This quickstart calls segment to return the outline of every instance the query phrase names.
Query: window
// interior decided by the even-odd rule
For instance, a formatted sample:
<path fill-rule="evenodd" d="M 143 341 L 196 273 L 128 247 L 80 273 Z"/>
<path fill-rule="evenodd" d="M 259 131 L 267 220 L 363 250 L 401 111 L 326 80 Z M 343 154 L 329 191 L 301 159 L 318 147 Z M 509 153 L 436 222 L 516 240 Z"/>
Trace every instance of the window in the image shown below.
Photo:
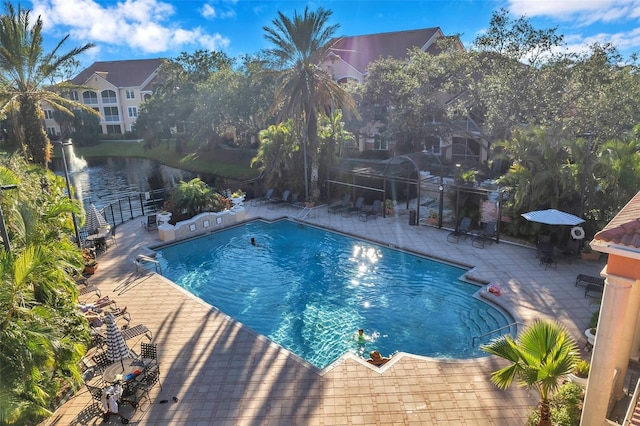
<path fill-rule="evenodd" d="M 69 99 L 74 100 L 72 101 L 77 101 L 79 100 L 78 93 L 77 91 L 73 90 L 69 92 Z"/>
<path fill-rule="evenodd" d="M 135 93 L 133 89 L 126 89 L 126 99 L 135 99 Z"/>
<path fill-rule="evenodd" d="M 128 116 L 132 118 L 137 117 L 137 108 L 135 107 L 128 107 Z"/>
<path fill-rule="evenodd" d="M 106 126 L 107 130 L 107 134 L 122 134 L 121 127 L 120 125 L 108 125 Z"/>
<path fill-rule="evenodd" d="M 102 98 L 102 102 L 107 104 L 116 103 L 117 103 L 117 99 L 115 91 L 111 90 L 103 90 L 101 94 Z"/>
<path fill-rule="evenodd" d="M 47 127 L 46 130 L 48 136 L 51 137 L 55 137 L 56 135 L 56 129 L 53 127 Z"/>
<path fill-rule="evenodd" d="M 53 111 L 48 109 L 46 110 L 44 110 L 45 119 L 53 119 Z"/>
<path fill-rule="evenodd" d="M 374 136 L 374 144 L 373 149 L 376 150 L 388 150 L 388 141 L 386 141 L 382 134 L 377 134 L 375 135 Z"/>
<path fill-rule="evenodd" d="M 97 93 L 92 91 L 87 91 L 83 92 L 83 103 L 86 104 L 97 104 L 98 102 Z"/>
<path fill-rule="evenodd" d="M 118 108 L 116 107 L 104 107 L 104 117 L 105 121 L 110 122 L 119 121 L 119 117 Z"/>

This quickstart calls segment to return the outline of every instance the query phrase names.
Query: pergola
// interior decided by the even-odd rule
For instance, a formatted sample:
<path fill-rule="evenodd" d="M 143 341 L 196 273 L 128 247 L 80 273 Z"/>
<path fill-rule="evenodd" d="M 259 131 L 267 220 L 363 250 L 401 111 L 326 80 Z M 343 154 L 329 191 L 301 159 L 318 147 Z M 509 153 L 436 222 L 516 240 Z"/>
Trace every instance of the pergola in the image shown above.
<path fill-rule="evenodd" d="M 327 181 L 327 197 L 332 200 L 332 195 L 335 191 L 350 192 L 354 199 L 356 192 L 364 193 L 369 198 L 394 199 L 392 200 L 406 199 L 406 206 L 409 210 L 409 203 L 414 194 L 417 201 L 416 208 L 417 223 L 420 219 L 421 195 L 422 189 L 438 195 L 438 228 L 442 227 L 444 199 L 444 192 L 456 192 L 456 205 L 455 218 L 458 223 L 458 202 L 461 193 L 477 194 L 487 196 L 496 192 L 503 194 L 500 189 L 464 184 L 455 181 L 455 176 L 459 174 L 460 164 L 449 161 L 443 161 L 442 157 L 429 151 L 421 151 L 413 153 L 401 155 L 384 160 L 379 160 L 356 158 L 346 158 L 336 167 L 329 169 Z M 497 201 L 498 205 L 496 223 L 499 230 L 499 219 L 501 215 L 501 194 Z M 387 213 L 383 210 L 383 216 Z"/>

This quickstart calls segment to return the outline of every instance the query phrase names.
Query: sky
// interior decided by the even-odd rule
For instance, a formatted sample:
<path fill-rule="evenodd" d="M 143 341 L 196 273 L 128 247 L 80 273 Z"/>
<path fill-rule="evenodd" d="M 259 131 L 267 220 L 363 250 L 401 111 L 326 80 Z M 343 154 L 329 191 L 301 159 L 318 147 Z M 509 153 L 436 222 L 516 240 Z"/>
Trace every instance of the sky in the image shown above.
<path fill-rule="evenodd" d="M 40 15 L 44 25 L 45 51 L 50 51 L 64 36 L 70 35 L 61 52 L 92 42 L 97 45 L 79 58 L 84 68 L 96 61 L 104 61 L 151 58 L 175 58 L 182 52 L 192 53 L 199 49 L 221 51 L 232 57 L 254 53 L 270 46 L 264 37 L 263 27 L 271 25 L 280 12 L 291 18 L 295 12 L 302 13 L 307 5 L 311 11 L 321 7 L 333 11 L 328 24 L 339 24 L 336 36 L 350 36 L 435 27 L 439 27 L 445 35 L 459 35 L 466 47 L 470 47 L 474 39 L 487 29 L 493 12 L 505 7 L 514 19 L 525 14 L 536 29 L 557 28 L 557 33 L 564 35 L 567 50 L 578 51 L 593 43 L 613 43 L 625 57 L 640 51 L 640 0 L 411 0 L 333 0 L 313 1 L 279 0 L 23 0 L 11 2 L 31 10 L 33 20 Z"/>

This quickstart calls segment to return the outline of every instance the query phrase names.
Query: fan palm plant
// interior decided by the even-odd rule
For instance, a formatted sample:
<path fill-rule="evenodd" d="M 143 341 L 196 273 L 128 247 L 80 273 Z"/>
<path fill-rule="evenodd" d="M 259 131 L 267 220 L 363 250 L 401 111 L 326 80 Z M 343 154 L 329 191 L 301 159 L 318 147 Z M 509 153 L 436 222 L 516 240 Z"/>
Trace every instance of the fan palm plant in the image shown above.
<path fill-rule="evenodd" d="M 507 389 L 515 380 L 521 386 L 536 390 L 540 397 L 539 409 L 540 413 L 538 426 L 551 426 L 550 403 L 550 396 L 559 388 L 560 380 L 571 372 L 578 358 L 578 347 L 566 329 L 559 322 L 536 320 L 522 331 L 515 341 L 510 335 L 502 336 L 481 347 L 484 351 L 509 361 L 509 365 L 496 371 L 491 374 L 491 381 L 501 389 Z"/>

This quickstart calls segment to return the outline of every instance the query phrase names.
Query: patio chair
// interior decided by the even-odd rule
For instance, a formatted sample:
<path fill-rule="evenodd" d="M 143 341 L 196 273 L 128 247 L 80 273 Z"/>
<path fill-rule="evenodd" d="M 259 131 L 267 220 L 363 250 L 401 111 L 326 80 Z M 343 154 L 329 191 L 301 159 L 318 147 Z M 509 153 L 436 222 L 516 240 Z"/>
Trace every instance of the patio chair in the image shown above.
<path fill-rule="evenodd" d="M 131 392 L 136 395 L 138 391 L 142 391 L 142 397 L 148 399 L 150 403 L 151 401 L 149 396 L 149 392 L 157 383 L 162 390 L 162 386 L 160 380 L 160 376 L 158 364 L 145 369 L 144 369 L 140 379 L 135 383 L 131 386 Z"/>
<path fill-rule="evenodd" d="M 291 199 L 289 203 L 290 206 L 294 208 L 298 208 L 302 209 L 305 208 L 305 202 L 300 199 L 300 195 L 298 193 L 294 193 L 291 197 Z"/>
<path fill-rule="evenodd" d="M 269 209 L 275 209 L 276 206 L 280 206 L 281 205 L 286 204 L 289 202 L 290 190 L 285 190 L 283 193 L 281 198 L 271 199 L 270 200 L 268 206 Z"/>
<path fill-rule="evenodd" d="M 147 367 L 155 365 L 159 366 L 157 350 L 157 344 L 146 343 L 142 342 L 141 345 L 141 350 L 140 357 L 142 361 L 146 368 Z"/>
<path fill-rule="evenodd" d="M 482 230 L 477 234 L 473 236 L 472 241 L 472 245 L 477 248 L 484 248 L 486 242 L 489 242 L 491 244 L 496 233 L 496 222 L 491 221 L 486 223 Z"/>
<path fill-rule="evenodd" d="M 469 234 L 472 221 L 471 217 L 463 217 L 458 227 L 453 231 L 449 233 L 447 237 L 447 241 L 453 243 L 458 243 L 460 238 L 463 237 L 466 239 Z"/>
<path fill-rule="evenodd" d="M 142 225 L 147 231 L 156 230 L 157 230 L 158 226 L 157 219 L 157 214 L 150 214 L 150 215 L 146 217 L 146 221 L 142 221 Z"/>
<path fill-rule="evenodd" d="M 358 213 L 359 220 L 363 221 L 367 221 L 369 216 L 374 216 L 372 217 L 377 218 L 377 216 L 380 212 L 382 204 L 381 200 L 375 200 L 371 206 L 365 207 Z"/>
<path fill-rule="evenodd" d="M 364 197 L 361 196 L 357 198 L 357 199 L 353 206 L 345 209 L 340 214 L 344 217 L 349 217 L 351 214 L 360 212 L 364 206 Z"/>
<path fill-rule="evenodd" d="M 109 366 L 112 362 L 108 358 L 106 352 L 99 352 L 92 357 L 91 360 L 93 364 L 93 368 L 95 373 L 102 374 L 108 365 Z"/>
<path fill-rule="evenodd" d="M 349 208 L 350 205 L 351 195 L 347 193 L 343 196 L 341 201 L 338 203 L 333 204 L 328 207 L 328 212 L 336 214 L 344 210 Z"/>

